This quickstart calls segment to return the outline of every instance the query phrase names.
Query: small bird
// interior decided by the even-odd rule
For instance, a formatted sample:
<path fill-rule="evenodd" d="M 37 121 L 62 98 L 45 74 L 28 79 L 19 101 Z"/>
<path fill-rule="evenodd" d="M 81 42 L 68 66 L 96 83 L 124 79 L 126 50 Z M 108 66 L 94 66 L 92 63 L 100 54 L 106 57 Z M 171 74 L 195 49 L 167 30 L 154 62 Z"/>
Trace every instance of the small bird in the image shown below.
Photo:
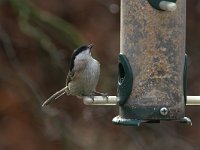
<path fill-rule="evenodd" d="M 65 87 L 54 94 L 43 103 L 42 106 L 45 106 L 57 99 L 64 94 L 78 96 L 76 97 L 80 98 L 84 96 L 89 96 L 93 99 L 95 94 L 99 94 L 103 96 L 105 96 L 108 94 L 98 92 L 96 91 L 96 87 L 99 79 L 100 71 L 100 63 L 91 56 L 91 52 L 93 45 L 94 44 L 88 44 L 90 45 L 85 45 L 75 49 L 71 57 L 69 72 L 66 79 L 66 85 Z"/>

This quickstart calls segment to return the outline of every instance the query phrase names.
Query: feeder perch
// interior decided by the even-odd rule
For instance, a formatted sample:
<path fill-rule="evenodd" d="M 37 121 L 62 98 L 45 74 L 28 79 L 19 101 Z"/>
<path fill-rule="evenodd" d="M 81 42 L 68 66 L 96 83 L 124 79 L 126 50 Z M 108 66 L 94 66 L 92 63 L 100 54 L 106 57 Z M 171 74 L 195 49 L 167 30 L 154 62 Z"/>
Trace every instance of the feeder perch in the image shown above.
<path fill-rule="evenodd" d="M 166 11 L 175 11 L 177 7 L 176 2 L 178 0 L 165 0 L 167 1 L 159 0 L 148 0 L 149 2 L 152 6 L 153 7 L 156 9 Z"/>

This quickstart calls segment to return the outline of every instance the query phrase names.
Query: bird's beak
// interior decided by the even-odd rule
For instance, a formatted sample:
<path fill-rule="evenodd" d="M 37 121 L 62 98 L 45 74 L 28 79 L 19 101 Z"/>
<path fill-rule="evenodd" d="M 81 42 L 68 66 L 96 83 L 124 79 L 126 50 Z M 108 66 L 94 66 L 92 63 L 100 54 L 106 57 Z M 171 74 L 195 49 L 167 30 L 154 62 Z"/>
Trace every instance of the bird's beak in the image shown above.
<path fill-rule="evenodd" d="M 91 50 L 94 45 L 93 44 L 89 44 L 88 47 L 90 50 Z"/>

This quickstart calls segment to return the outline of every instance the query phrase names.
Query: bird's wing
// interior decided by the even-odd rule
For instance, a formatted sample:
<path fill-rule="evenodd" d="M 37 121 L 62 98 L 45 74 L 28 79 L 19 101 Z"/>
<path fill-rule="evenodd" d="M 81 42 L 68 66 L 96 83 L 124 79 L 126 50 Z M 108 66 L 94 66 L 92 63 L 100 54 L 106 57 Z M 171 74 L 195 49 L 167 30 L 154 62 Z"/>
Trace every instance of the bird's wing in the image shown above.
<path fill-rule="evenodd" d="M 67 76 L 66 80 L 66 84 L 68 87 L 69 82 L 73 79 L 75 75 L 74 71 L 70 71 Z"/>
<path fill-rule="evenodd" d="M 81 72 L 85 69 L 88 62 L 87 60 L 83 59 L 79 59 L 77 62 L 75 59 L 75 64 L 74 68 L 70 71 L 69 72 L 66 79 L 66 84 L 68 87 L 69 82 L 70 82 L 76 77 L 78 77 Z"/>

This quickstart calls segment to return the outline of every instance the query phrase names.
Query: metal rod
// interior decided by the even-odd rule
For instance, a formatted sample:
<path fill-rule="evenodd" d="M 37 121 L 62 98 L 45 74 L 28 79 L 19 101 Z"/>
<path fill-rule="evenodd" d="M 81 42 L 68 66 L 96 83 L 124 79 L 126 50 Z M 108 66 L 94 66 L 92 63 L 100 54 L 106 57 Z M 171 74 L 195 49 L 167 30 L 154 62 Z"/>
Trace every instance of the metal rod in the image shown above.
<path fill-rule="evenodd" d="M 191 105 L 189 106 L 194 105 L 200 105 L 200 96 L 187 96 L 187 100 L 186 105 Z"/>
<path fill-rule="evenodd" d="M 117 96 L 109 96 L 106 98 L 107 97 L 98 96 L 94 96 L 93 99 L 90 97 L 84 97 L 83 100 L 84 104 L 87 105 L 117 105 L 119 100 Z M 200 96 L 187 96 L 187 100 L 186 104 L 187 106 L 200 105 Z"/>
<path fill-rule="evenodd" d="M 83 99 L 83 103 L 86 105 L 117 105 L 118 101 L 118 97 L 116 96 L 109 96 L 105 97 L 101 96 L 94 96 L 93 98 L 91 97 L 84 97 Z"/>

